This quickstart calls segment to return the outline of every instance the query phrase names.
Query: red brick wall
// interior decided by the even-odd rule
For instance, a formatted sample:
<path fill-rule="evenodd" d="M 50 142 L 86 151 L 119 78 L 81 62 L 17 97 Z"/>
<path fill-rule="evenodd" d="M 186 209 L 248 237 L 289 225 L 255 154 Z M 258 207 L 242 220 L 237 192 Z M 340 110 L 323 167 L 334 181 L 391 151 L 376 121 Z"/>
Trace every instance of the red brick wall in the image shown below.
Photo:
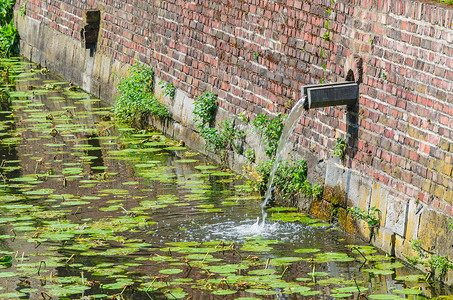
<path fill-rule="evenodd" d="M 361 79 L 359 108 L 355 111 L 357 127 L 347 123 L 346 108 L 332 108 L 313 110 L 302 117 L 293 140 L 304 149 L 319 153 L 320 160 L 331 156 L 337 137 L 344 137 L 349 129 L 355 129 L 355 136 L 351 138 L 346 165 L 392 189 L 398 197 L 408 200 L 417 199 L 430 204 L 438 210 L 453 214 L 453 181 L 452 177 L 453 145 L 453 6 L 426 1 L 404 0 L 337 0 L 335 4 L 330 0 L 209 0 L 184 1 L 180 0 L 85 0 L 27 0 L 27 15 L 67 35 L 80 39 L 83 10 L 97 8 L 101 10 L 101 29 L 98 50 L 122 62 L 130 64 L 137 59 L 154 66 L 157 76 L 173 83 L 193 98 L 208 89 L 218 93 L 221 107 L 235 115 L 245 111 L 252 117 L 259 113 L 275 113 L 288 110 L 300 97 L 300 87 L 305 84 L 343 80 L 351 69 L 357 80 Z M 331 40 L 322 38 L 327 31 Z"/>

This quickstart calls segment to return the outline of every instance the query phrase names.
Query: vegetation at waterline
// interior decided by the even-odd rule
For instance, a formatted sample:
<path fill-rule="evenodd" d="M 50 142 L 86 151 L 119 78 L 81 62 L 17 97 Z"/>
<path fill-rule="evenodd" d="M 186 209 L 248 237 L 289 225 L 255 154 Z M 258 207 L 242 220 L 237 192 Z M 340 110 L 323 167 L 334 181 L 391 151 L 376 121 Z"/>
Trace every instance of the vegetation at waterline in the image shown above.
<path fill-rule="evenodd" d="M 166 118 L 170 116 L 169 110 L 159 100 L 154 94 L 154 74 L 151 66 L 147 66 L 136 61 L 135 64 L 129 69 L 130 74 L 124 77 L 120 77 L 117 86 L 119 93 L 118 95 L 114 112 L 117 120 L 126 123 L 131 123 L 137 120 L 141 120 L 151 115 L 162 118 Z"/>
<path fill-rule="evenodd" d="M 195 107 L 193 112 L 197 130 L 206 143 L 205 149 L 219 156 L 222 163 L 226 165 L 227 155 L 228 151 L 233 151 L 243 155 L 243 146 L 246 133 L 244 130 L 236 126 L 236 120 L 229 118 L 219 123 L 218 128 L 213 127 L 213 124 L 217 108 L 217 95 L 214 93 L 206 91 L 198 97 L 194 103 Z"/>
<path fill-rule="evenodd" d="M 354 219 L 362 220 L 366 222 L 370 228 L 379 226 L 379 215 L 381 211 L 376 207 L 374 206 L 370 208 L 366 210 L 367 209 L 361 209 L 357 207 L 348 207 L 348 212 L 352 215 Z"/>
<path fill-rule="evenodd" d="M 0 3 L 0 57 L 8 57 L 18 53 L 18 46 L 19 36 L 16 28 L 13 23 L 13 8 L 16 0 L 2 0 Z"/>
<path fill-rule="evenodd" d="M 193 113 L 197 128 L 200 131 L 202 131 L 204 127 L 208 126 L 208 127 L 212 126 L 213 121 L 214 121 L 217 108 L 217 95 L 212 92 L 207 91 L 202 94 L 198 96 L 194 103 L 195 107 Z"/>
<path fill-rule="evenodd" d="M 298 194 L 302 194 L 307 197 L 313 197 L 316 199 L 321 199 L 323 190 L 322 186 L 316 183 L 312 185 L 307 179 L 308 171 L 307 162 L 304 160 L 296 160 L 290 159 L 281 161 L 275 174 L 273 185 L 278 196 L 287 201 L 293 199 Z M 271 171 L 274 164 L 274 160 L 268 160 L 264 162 L 258 163 L 256 169 L 257 173 L 256 178 L 256 187 L 263 193 L 265 192 Z"/>
<path fill-rule="evenodd" d="M 412 240 L 410 247 L 418 254 L 414 257 L 404 255 L 408 262 L 414 265 L 421 265 L 427 268 L 428 273 L 424 279 L 428 281 L 442 280 L 446 274 L 448 270 L 453 270 L 453 263 L 449 260 L 447 256 L 440 255 L 434 254 L 422 248 L 422 244 L 420 240 Z"/>

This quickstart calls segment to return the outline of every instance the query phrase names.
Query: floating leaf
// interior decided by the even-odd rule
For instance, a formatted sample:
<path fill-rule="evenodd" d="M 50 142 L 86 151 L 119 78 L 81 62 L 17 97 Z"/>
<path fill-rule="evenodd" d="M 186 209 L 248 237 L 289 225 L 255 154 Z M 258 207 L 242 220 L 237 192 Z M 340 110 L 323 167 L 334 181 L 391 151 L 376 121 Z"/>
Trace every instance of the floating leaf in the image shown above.
<path fill-rule="evenodd" d="M 237 293 L 237 291 L 231 290 L 216 290 L 218 291 L 213 291 L 212 294 L 217 295 L 228 295 Z"/>
<path fill-rule="evenodd" d="M 403 298 L 398 297 L 400 296 L 389 294 L 374 294 L 376 295 L 371 295 L 367 296 L 371 299 L 388 300 L 394 300 L 405 299 Z"/>
<path fill-rule="evenodd" d="M 0 263 L 4 264 L 8 264 L 12 262 L 12 256 L 6 255 L 7 256 L 0 257 Z"/>
<path fill-rule="evenodd" d="M 360 293 L 368 290 L 368 288 L 360 286 L 352 286 L 351 287 L 347 287 L 337 288 L 330 291 L 333 293 Z"/>
<path fill-rule="evenodd" d="M 364 269 L 365 272 L 374 273 L 372 274 L 379 275 L 390 275 L 396 273 L 392 270 L 387 270 L 383 269 L 385 270 L 377 269 Z"/>
<path fill-rule="evenodd" d="M 396 263 L 384 263 L 376 264 L 375 268 L 383 270 L 384 269 L 388 270 L 389 269 L 395 269 L 400 268 L 405 266 L 403 264 L 399 262 L 394 262 Z"/>
<path fill-rule="evenodd" d="M 404 289 L 394 289 L 392 292 L 399 294 L 410 295 L 417 295 L 422 293 L 424 291 L 417 289 L 413 288 L 413 289 L 406 288 Z"/>
<path fill-rule="evenodd" d="M 166 269 L 162 270 L 159 270 L 159 273 L 170 275 L 173 274 L 178 274 L 184 272 L 180 269 Z"/>
<path fill-rule="evenodd" d="M 309 249 L 297 249 L 293 251 L 296 253 L 313 253 L 321 251 L 320 249 L 311 249 L 307 248 Z"/>
<path fill-rule="evenodd" d="M 424 280 L 425 278 L 424 276 L 417 274 L 416 275 L 412 275 L 398 276 L 394 279 L 397 280 L 412 282 L 416 282 Z"/>

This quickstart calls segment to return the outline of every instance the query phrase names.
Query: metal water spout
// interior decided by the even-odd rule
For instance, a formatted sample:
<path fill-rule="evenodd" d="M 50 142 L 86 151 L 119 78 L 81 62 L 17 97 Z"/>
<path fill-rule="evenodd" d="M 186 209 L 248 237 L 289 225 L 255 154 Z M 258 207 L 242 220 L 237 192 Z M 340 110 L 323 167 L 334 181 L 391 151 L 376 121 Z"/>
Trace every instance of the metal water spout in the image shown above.
<path fill-rule="evenodd" d="M 303 86 L 301 90 L 302 94 L 302 99 L 300 99 L 304 101 L 304 109 L 308 110 L 312 108 L 316 108 L 333 106 L 344 105 L 350 105 L 354 104 L 358 101 L 359 93 L 359 84 L 351 81 L 347 81 L 345 82 L 340 82 L 336 83 L 324 84 L 311 85 Z"/>

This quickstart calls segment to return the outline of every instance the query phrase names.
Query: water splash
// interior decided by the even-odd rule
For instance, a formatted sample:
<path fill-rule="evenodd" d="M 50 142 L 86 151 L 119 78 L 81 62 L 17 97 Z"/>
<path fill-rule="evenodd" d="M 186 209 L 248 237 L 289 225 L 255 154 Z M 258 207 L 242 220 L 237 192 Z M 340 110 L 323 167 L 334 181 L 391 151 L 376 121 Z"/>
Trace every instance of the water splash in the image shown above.
<path fill-rule="evenodd" d="M 300 118 L 303 109 L 307 100 L 307 96 L 305 94 L 302 99 L 300 99 L 292 109 L 285 122 L 281 137 L 280 137 L 274 163 L 270 174 L 264 199 L 261 205 L 262 215 L 262 219 L 261 226 L 264 227 L 267 216 L 266 208 L 272 196 L 273 183 L 275 175 L 286 149 L 288 142 L 290 136 L 293 131 L 296 124 Z"/>

